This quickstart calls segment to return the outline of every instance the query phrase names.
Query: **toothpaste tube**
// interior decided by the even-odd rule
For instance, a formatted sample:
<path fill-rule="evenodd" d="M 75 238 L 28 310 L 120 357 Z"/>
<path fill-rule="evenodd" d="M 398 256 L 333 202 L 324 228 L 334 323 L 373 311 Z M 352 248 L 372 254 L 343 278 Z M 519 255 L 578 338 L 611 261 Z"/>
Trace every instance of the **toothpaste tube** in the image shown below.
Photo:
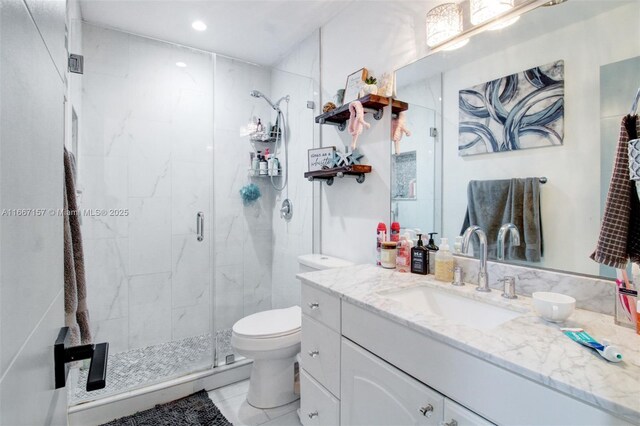
<path fill-rule="evenodd" d="M 598 342 L 581 328 L 561 328 L 565 335 L 581 345 L 591 348 L 597 351 L 602 357 L 611 362 L 621 362 L 623 357 L 618 348 L 610 345 L 604 345 Z"/>

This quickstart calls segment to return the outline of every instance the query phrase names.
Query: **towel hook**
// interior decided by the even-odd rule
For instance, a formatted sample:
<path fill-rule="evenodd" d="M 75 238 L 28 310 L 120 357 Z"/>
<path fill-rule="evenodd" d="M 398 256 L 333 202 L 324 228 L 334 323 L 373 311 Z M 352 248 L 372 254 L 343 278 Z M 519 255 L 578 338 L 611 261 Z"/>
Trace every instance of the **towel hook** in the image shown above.
<path fill-rule="evenodd" d="M 547 177 L 541 177 L 540 176 L 539 181 L 541 184 L 546 184 L 548 181 Z"/>

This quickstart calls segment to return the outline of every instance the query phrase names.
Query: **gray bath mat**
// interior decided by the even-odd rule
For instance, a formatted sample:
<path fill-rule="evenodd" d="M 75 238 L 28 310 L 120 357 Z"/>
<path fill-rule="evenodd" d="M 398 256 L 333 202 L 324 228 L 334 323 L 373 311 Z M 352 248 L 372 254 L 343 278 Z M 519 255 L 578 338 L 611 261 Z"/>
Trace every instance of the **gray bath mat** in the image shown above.
<path fill-rule="evenodd" d="M 200 391 L 184 398 L 164 404 L 160 404 L 151 409 L 139 412 L 133 415 L 114 420 L 103 425 L 104 426 L 172 426 L 180 425 L 199 426 L 233 426 L 222 414 L 219 410 L 209 398 L 205 390 Z"/>

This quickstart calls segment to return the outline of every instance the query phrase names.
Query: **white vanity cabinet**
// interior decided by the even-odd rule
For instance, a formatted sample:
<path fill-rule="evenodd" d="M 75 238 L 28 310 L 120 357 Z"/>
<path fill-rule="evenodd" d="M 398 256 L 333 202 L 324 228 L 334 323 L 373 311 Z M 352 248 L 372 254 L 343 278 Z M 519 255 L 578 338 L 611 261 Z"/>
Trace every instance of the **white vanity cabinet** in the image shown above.
<path fill-rule="evenodd" d="M 444 426 L 488 426 L 493 424 L 480 416 L 453 401 L 445 397 L 444 412 L 444 420 L 442 424 Z"/>
<path fill-rule="evenodd" d="M 392 320 L 361 305 L 353 304 L 328 291 L 323 291 L 303 281 L 302 298 L 301 406 L 300 413 L 302 425 L 309 426 L 360 425 L 367 426 L 436 425 L 453 426 L 502 424 L 507 425 L 630 425 L 619 417 L 495 364 Z"/>
<path fill-rule="evenodd" d="M 336 426 L 340 424 L 340 349 L 341 303 L 340 298 L 307 285 L 303 283 L 302 290 L 302 313 L 301 368 L 301 404 L 300 413 L 301 421 L 304 426 Z"/>
<path fill-rule="evenodd" d="M 420 425 L 443 425 L 456 426 L 475 425 L 479 426 L 492 425 L 492 423 L 449 399 L 343 337 L 342 342 L 342 396 L 344 403 L 341 407 L 342 425 L 357 426 Z"/>
<path fill-rule="evenodd" d="M 441 425 L 444 413 L 444 397 L 411 377 L 344 338 L 342 342 L 342 369 L 341 374 L 343 399 L 348 402 L 341 406 L 342 425 L 382 426 L 395 425 Z"/>

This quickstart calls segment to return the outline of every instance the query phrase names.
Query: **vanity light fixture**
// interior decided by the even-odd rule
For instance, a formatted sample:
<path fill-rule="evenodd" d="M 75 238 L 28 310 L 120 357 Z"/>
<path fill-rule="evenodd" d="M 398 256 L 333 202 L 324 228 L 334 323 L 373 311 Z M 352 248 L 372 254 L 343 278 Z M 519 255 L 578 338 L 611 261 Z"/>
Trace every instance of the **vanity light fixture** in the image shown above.
<path fill-rule="evenodd" d="M 466 44 L 473 37 L 485 31 L 503 28 L 516 22 L 520 16 L 541 6 L 549 6 L 563 3 L 567 0 L 520 0 L 516 1 L 512 0 L 469 0 L 470 22 L 466 21 L 468 25 L 465 29 L 464 24 L 460 24 L 461 31 L 456 32 L 450 31 L 448 36 L 442 36 L 436 39 L 431 38 L 438 24 L 430 29 L 430 21 L 435 18 L 437 7 L 429 11 L 427 15 L 427 44 L 430 48 L 430 54 L 445 50 L 446 51 L 458 48 Z M 457 5 L 450 3 L 440 6 Z M 459 10 L 463 9 L 458 5 Z"/>
<path fill-rule="evenodd" d="M 187 67 L 187 64 L 183 62 L 179 61 L 178 63 L 177 61 L 175 65 L 178 67 L 183 68 Z"/>
<path fill-rule="evenodd" d="M 463 16 L 461 7 L 455 3 L 445 3 L 433 8 L 427 13 L 426 20 L 426 42 L 429 47 L 434 47 L 462 33 L 463 29 Z M 461 47 L 467 43 L 469 39 L 466 39 L 447 47 L 447 50 L 452 50 Z"/>
<path fill-rule="evenodd" d="M 493 19 L 509 11 L 513 8 L 513 0 L 470 0 L 470 22 L 474 25 L 478 25 Z"/>
<path fill-rule="evenodd" d="M 207 25 L 203 22 L 199 20 L 197 20 L 192 23 L 192 28 L 197 31 L 204 31 L 207 29 Z"/>

